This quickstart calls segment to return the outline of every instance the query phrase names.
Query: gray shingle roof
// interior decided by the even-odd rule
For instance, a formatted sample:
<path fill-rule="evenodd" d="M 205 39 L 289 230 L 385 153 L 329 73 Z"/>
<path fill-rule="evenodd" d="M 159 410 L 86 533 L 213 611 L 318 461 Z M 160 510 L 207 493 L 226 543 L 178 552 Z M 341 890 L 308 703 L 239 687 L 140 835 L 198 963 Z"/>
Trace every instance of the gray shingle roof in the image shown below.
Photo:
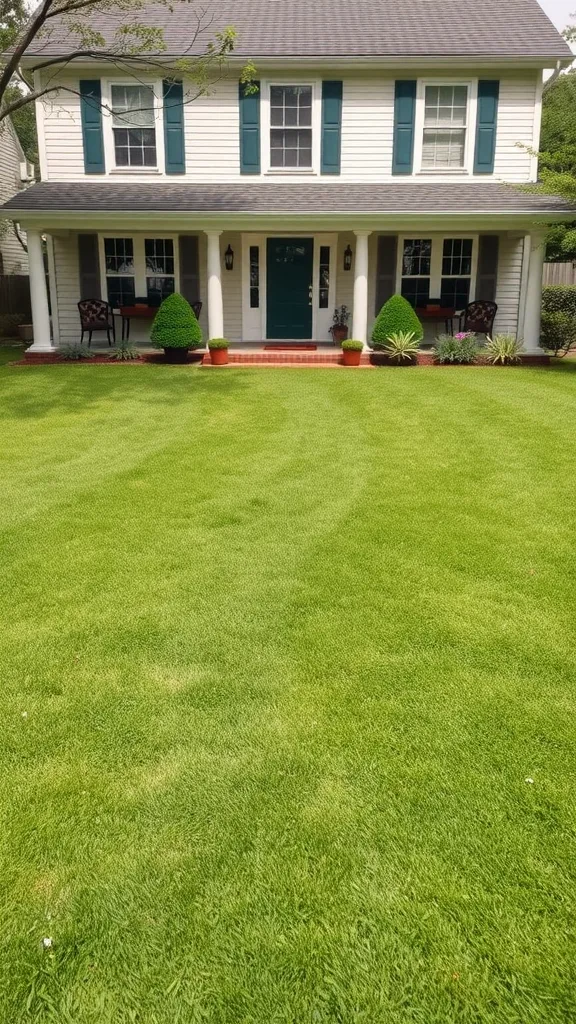
<path fill-rule="evenodd" d="M 421 56 L 510 56 L 558 59 L 569 58 L 572 52 L 535 0 L 289 0 L 210 0 L 209 4 L 197 0 L 175 0 L 169 5 L 145 5 L 130 16 L 135 20 L 163 28 L 168 55 L 201 52 L 214 31 L 232 24 L 238 31 L 236 54 L 241 57 L 324 56 L 416 57 Z M 104 10 L 90 17 L 91 24 L 110 41 L 117 26 L 130 19 L 125 15 Z M 67 30 L 55 21 L 51 26 L 51 33 L 35 51 L 48 55 L 66 51 Z M 198 16 L 203 10 L 205 29 L 193 43 Z"/>
<path fill-rule="evenodd" d="M 410 182 L 378 184 L 327 183 L 293 184 L 272 183 L 204 184 L 86 182 L 64 183 L 48 181 L 36 184 L 13 197 L 0 210 L 63 212 L 106 212 L 123 211 L 146 212 L 290 214 L 403 213 L 531 213 L 565 213 L 576 209 L 558 197 L 524 192 L 515 187 L 492 182 L 455 183 Z"/>

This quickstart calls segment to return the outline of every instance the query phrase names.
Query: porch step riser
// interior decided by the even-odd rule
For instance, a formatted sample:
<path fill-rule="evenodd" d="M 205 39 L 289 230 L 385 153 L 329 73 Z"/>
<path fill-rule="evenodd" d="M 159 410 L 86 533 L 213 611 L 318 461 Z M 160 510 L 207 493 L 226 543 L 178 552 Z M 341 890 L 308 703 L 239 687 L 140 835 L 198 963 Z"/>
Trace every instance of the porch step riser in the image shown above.
<path fill-rule="evenodd" d="M 299 364 L 312 365 L 316 364 L 327 365 L 342 365 L 342 357 L 340 352 L 307 353 L 287 352 L 268 352 L 264 351 L 251 353 L 229 351 L 228 360 L 229 365 L 234 364 Z M 368 353 L 363 353 L 361 357 L 361 365 L 367 365 L 371 364 Z M 203 365 L 211 365 L 210 355 L 204 355 Z"/>

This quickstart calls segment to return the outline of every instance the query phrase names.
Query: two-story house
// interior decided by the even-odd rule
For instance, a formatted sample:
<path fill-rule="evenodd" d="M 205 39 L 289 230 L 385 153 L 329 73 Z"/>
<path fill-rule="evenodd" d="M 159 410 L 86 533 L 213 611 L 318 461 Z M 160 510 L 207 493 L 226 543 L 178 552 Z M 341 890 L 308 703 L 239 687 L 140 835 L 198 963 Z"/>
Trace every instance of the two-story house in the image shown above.
<path fill-rule="evenodd" d="M 201 322 L 206 336 L 255 343 L 279 339 L 328 341 L 334 306 L 344 304 L 352 309 L 351 336 L 366 341 L 376 311 L 396 291 L 418 307 L 440 297 L 442 305 L 460 308 L 473 298 L 494 299 L 498 305 L 496 329 L 521 335 L 529 353 L 539 353 L 540 302 L 545 224 L 575 216 L 561 200 L 518 188 L 536 180 L 544 71 L 572 62 L 572 53 L 535 0 L 295 0 L 210 0 L 213 31 L 232 23 L 239 39 L 226 73 L 208 95 L 192 100 L 187 81 L 162 76 L 162 62 L 188 51 L 192 30 L 189 3 L 145 8 L 137 16 L 164 28 L 166 51 L 135 76 L 98 60 L 73 61 L 57 74 L 63 91 L 37 103 L 41 181 L 6 204 L 28 231 L 36 352 L 49 352 L 54 344 L 79 340 L 78 299 L 102 297 L 118 308 L 142 300 L 152 305 L 175 289 L 202 305 Z M 55 31 L 25 62 L 31 67 L 69 48 L 64 32 Z M 41 259 L 41 233 L 48 237 L 53 333 L 49 331 L 46 288 Z M 257 92 L 239 86 L 240 69 L 249 57 L 257 68 Z M 106 37 L 108 15 L 101 13 L 95 25 Z"/>

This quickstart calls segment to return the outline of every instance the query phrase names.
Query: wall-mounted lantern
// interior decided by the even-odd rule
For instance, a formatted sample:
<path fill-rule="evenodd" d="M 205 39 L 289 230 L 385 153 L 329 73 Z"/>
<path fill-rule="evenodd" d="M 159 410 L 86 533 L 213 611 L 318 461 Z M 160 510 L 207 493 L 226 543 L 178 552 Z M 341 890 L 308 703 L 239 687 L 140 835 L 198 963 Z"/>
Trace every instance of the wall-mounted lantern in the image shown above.
<path fill-rule="evenodd" d="M 225 268 L 229 271 L 233 270 L 234 260 L 234 253 L 229 243 L 224 255 Z"/>
<path fill-rule="evenodd" d="M 344 252 L 344 271 L 351 271 L 353 253 L 350 245 L 348 245 Z"/>

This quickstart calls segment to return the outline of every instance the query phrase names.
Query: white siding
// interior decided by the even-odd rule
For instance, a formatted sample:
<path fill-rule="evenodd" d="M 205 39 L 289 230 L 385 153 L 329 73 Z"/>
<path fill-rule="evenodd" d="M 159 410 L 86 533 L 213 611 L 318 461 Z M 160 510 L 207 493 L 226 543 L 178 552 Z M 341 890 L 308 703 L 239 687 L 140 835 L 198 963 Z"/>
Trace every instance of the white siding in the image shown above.
<path fill-rule="evenodd" d="M 536 77 L 528 77 L 505 79 L 501 80 L 498 119 L 497 142 L 494 171 L 495 178 L 522 183 L 531 179 L 531 157 L 529 151 L 533 146 L 534 127 L 536 104 Z"/>
<path fill-rule="evenodd" d="M 224 331 L 227 338 L 232 341 L 238 341 L 242 339 L 242 236 L 238 233 L 223 233 L 220 240 L 221 246 L 222 284 L 224 309 Z M 227 271 L 224 267 L 224 253 L 229 243 L 234 253 L 234 265 L 232 271 Z"/>
<path fill-rule="evenodd" d="M 518 329 L 519 305 L 521 284 L 524 243 L 524 237 L 513 237 L 503 234 L 500 239 L 498 278 L 496 298 L 498 309 L 495 325 L 495 331 L 517 334 Z"/>
<path fill-rule="evenodd" d="M 57 302 L 59 327 L 59 344 L 75 343 L 80 341 L 80 328 L 77 304 L 80 298 L 78 266 L 78 248 L 77 237 L 74 233 L 63 237 L 53 236 L 55 283 L 55 289 Z"/>
<path fill-rule="evenodd" d="M 23 187 L 20 175 L 20 162 L 24 157 L 11 122 L 7 120 L 0 128 L 0 203 L 5 202 Z M 20 244 L 10 221 L 5 223 L 5 229 L 0 235 L 0 252 L 2 256 L 3 273 L 8 274 L 28 274 L 28 262 L 26 253 Z M 4 221 L 0 220 L 4 230 Z"/>
<path fill-rule="evenodd" d="M 343 75 L 342 158 L 340 181 L 393 181 L 392 160 L 395 74 Z M 185 103 L 186 175 L 168 176 L 171 182 L 230 182 L 240 179 L 238 89 L 237 79 L 218 82 L 211 95 Z M 502 73 L 490 70 L 479 77 L 500 77 L 501 88 L 494 178 L 520 182 L 530 180 L 532 159 L 522 146 L 533 146 L 539 76 L 536 72 Z M 84 174 L 78 78 L 64 76 L 59 80 L 70 89 L 49 97 L 39 105 L 45 143 L 44 175 L 55 180 L 80 180 Z M 104 128 L 107 150 L 107 174 L 96 177 L 121 181 L 158 181 L 165 177 L 163 170 L 149 172 L 112 170 L 111 132 L 108 115 L 104 114 Z M 263 175 L 241 180 L 326 182 L 327 178 L 311 175 Z M 470 70 L 455 69 L 449 74 L 426 76 L 433 79 L 470 80 Z M 160 156 L 162 151 L 163 125 L 160 113 L 156 123 Z M 434 180 L 460 180 L 460 176 L 447 176 L 437 175 Z M 470 145 L 474 147 L 474 127 L 471 123 Z M 268 145 L 262 132 L 262 148 Z M 431 174 L 421 176 L 430 182 Z M 290 73 L 290 81 L 298 80 Z"/>

